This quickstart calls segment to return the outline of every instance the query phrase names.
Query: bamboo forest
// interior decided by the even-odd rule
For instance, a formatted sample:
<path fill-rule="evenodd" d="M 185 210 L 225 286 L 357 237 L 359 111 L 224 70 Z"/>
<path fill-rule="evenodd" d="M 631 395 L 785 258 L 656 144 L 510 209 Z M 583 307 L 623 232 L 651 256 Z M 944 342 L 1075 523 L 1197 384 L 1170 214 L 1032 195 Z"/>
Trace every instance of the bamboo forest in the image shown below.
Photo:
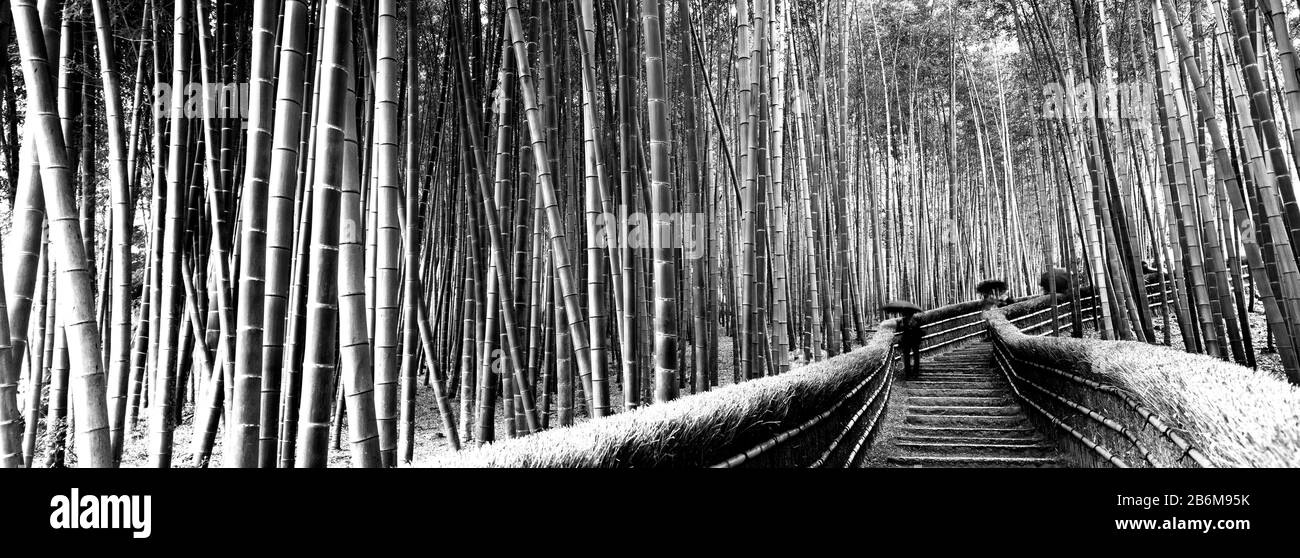
<path fill-rule="evenodd" d="M 1300 467 L 1300 54 L 1300 7 L 1286 0 L 2 0 L 0 85 L 0 466 L 39 467 Z"/>

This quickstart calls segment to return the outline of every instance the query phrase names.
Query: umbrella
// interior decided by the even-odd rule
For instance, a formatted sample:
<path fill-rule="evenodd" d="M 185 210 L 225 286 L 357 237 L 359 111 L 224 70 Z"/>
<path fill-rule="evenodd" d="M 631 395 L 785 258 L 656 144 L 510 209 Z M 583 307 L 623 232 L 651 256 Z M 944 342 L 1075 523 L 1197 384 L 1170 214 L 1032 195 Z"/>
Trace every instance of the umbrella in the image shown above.
<path fill-rule="evenodd" d="M 999 279 L 993 279 L 980 282 L 975 289 L 980 295 L 987 295 L 996 292 L 1005 292 L 1008 287 L 1006 281 Z"/>
<path fill-rule="evenodd" d="M 1040 280 L 1040 285 L 1044 293 L 1050 293 L 1054 282 L 1056 286 L 1055 291 L 1058 294 L 1063 294 L 1069 292 L 1070 284 L 1070 275 L 1067 270 L 1060 268 L 1055 268 L 1042 274 Z"/>
<path fill-rule="evenodd" d="M 882 307 L 882 312 L 893 312 L 905 315 L 914 314 L 921 311 L 921 308 L 915 304 L 909 301 L 898 299 L 889 302 Z"/>

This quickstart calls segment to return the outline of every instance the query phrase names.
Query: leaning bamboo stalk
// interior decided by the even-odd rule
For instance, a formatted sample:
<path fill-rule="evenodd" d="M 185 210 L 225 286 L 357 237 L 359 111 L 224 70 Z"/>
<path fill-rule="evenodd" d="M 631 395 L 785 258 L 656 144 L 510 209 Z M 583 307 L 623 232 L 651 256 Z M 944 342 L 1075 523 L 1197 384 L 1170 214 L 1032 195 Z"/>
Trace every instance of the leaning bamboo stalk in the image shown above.
<path fill-rule="evenodd" d="M 488 172 L 480 138 L 482 127 L 478 120 L 478 112 L 472 104 L 469 78 L 463 49 L 458 49 L 457 64 L 467 132 L 477 178 L 471 176 L 470 180 L 476 183 L 490 244 L 490 268 L 494 268 L 499 305 L 489 305 L 486 311 L 500 314 L 501 328 L 506 337 L 507 364 L 522 395 L 522 401 L 529 431 L 536 432 L 540 430 L 533 404 L 532 391 L 526 380 L 526 371 L 519 346 L 518 335 L 514 312 L 513 282 L 507 265 L 495 197 L 488 187 Z M 455 27 L 458 34 L 460 30 L 458 22 Z M 578 325 L 583 331 L 585 338 L 585 327 Z"/>
<path fill-rule="evenodd" d="M 361 209 L 360 160 L 356 126 L 356 96 L 350 81 L 344 104 L 345 112 L 344 147 L 338 228 L 338 309 L 341 391 L 345 402 L 353 467 L 375 468 L 381 465 L 378 427 L 376 421 L 374 374 L 365 303 L 365 255 Z M 346 54 L 346 68 L 354 68 L 353 54 L 350 49 Z"/>
<path fill-rule="evenodd" d="M 152 190 L 148 215 L 150 216 L 147 260 L 150 264 L 147 270 L 147 287 L 148 305 L 142 304 L 140 322 L 144 339 L 140 339 L 141 350 L 144 354 L 143 367 L 138 360 L 132 384 L 136 391 L 131 395 L 127 424 L 128 431 L 134 431 L 141 413 L 141 403 L 148 400 L 148 391 L 152 386 L 148 383 L 157 367 L 159 340 L 162 335 L 161 324 L 162 309 L 165 230 L 166 195 L 169 190 L 165 180 L 166 163 L 161 155 L 165 151 L 163 130 L 166 126 L 165 120 L 168 109 L 155 103 L 152 109 L 151 134 L 151 150 L 154 154 L 150 167 Z M 154 97 L 162 94 L 161 87 L 165 80 L 165 74 L 161 67 L 162 53 L 159 48 L 158 17 L 150 19 L 149 30 L 150 41 L 154 48 L 150 49 L 153 71 Z M 155 2 L 150 0 L 149 8 L 154 8 Z"/>
<path fill-rule="evenodd" d="M 215 345 L 220 354 L 216 360 L 226 378 L 226 401 L 232 401 L 236 345 L 235 304 L 231 287 L 231 261 L 225 202 L 228 197 L 228 177 L 219 151 L 223 142 L 217 135 L 221 130 L 217 129 L 216 103 L 214 97 L 212 49 L 207 24 L 209 18 L 203 0 L 196 0 L 196 24 L 199 58 L 199 71 L 204 94 L 201 103 L 203 156 L 194 155 L 196 167 L 203 161 L 203 184 L 206 190 L 210 228 L 205 244 L 210 242 L 212 255 L 207 264 L 213 273 L 210 297 L 215 299 L 216 305 L 209 304 L 208 336 L 218 335 L 217 341 L 209 340 L 209 345 Z M 257 430 L 256 423 L 242 425 L 238 428 L 250 431 Z M 226 418 L 228 425 L 233 415 L 227 405 Z M 247 447 L 240 452 L 251 452 Z M 247 446 L 252 441 L 243 441 Z"/>
<path fill-rule="evenodd" d="M 9 255 L 8 265 L 4 266 L 4 278 L 8 290 L 11 345 L 16 354 L 23 354 L 28 342 L 27 338 L 31 316 L 32 298 L 37 278 L 37 260 L 41 257 L 43 245 L 48 250 L 48 235 L 44 225 L 46 218 L 45 197 L 36 142 L 40 141 L 37 126 L 24 126 L 22 140 L 19 149 L 17 190 L 11 202 L 11 220 L 6 251 Z M 40 22 L 45 24 L 43 40 L 47 56 L 58 52 L 58 23 L 61 9 L 56 2 L 47 2 L 41 6 Z"/>
<path fill-rule="evenodd" d="M 460 450 L 460 440 L 456 424 L 456 420 L 446 388 L 441 380 L 435 378 L 431 381 L 443 429 L 443 434 L 452 450 Z M 429 374 L 433 375 L 436 370 L 435 354 L 436 348 L 427 305 L 421 304 L 418 310 L 418 321 L 419 337 Z M 404 464 L 413 461 L 414 441 L 414 424 L 404 424 L 402 442 L 399 454 Z M 412 376 L 406 389 L 414 390 L 414 380 Z M 408 408 L 405 412 L 407 416 L 412 416 L 413 423 L 413 409 Z M 416 291 L 420 289 L 418 279 L 415 284 Z M 413 401 L 406 405 L 413 406 Z"/>
<path fill-rule="evenodd" d="M 434 363 L 436 351 L 429 323 L 428 306 L 422 299 L 422 283 L 419 275 L 417 258 L 418 248 L 416 243 L 418 212 L 416 205 L 418 190 L 416 154 L 420 112 L 416 106 L 419 90 L 415 30 L 415 7 L 411 5 L 407 14 L 407 82 L 406 86 L 407 124 L 405 139 L 408 155 L 406 159 L 406 190 L 405 207 L 401 207 L 402 199 L 397 197 L 398 227 L 406 232 L 407 241 L 402 247 L 406 269 L 404 343 L 408 347 L 404 353 L 401 371 L 402 394 L 399 416 L 398 458 L 405 464 L 413 460 L 415 425 L 415 376 L 418 365 L 414 360 L 417 338 L 423 350 L 430 376 L 436 375 L 437 367 Z M 440 379 L 433 377 L 431 381 L 445 436 L 453 450 L 460 450 L 460 440 L 446 387 Z"/>
<path fill-rule="evenodd" d="M 199 318 L 198 306 L 200 302 L 194 282 L 193 258 L 187 254 L 183 257 L 185 272 L 183 281 L 186 299 L 185 307 L 186 325 L 193 334 L 194 345 L 192 353 L 195 365 L 198 369 L 198 375 L 194 377 L 197 393 L 194 402 L 194 432 L 191 439 L 192 464 L 197 468 L 207 468 L 213 449 L 224 400 L 226 379 L 219 365 L 215 366 L 209 357 L 206 339 L 197 333 L 203 331 L 203 325 Z"/>
<path fill-rule="evenodd" d="M 35 146 L 36 138 L 36 126 L 29 126 L 24 129 L 24 140 L 20 151 L 18 175 L 19 186 L 12 207 L 10 231 L 6 240 L 6 251 L 9 255 L 5 269 L 4 279 L 9 291 L 10 302 L 8 316 L 11 328 L 11 345 L 17 354 L 22 354 L 27 346 L 28 323 L 31 318 L 32 296 L 36 282 L 37 260 L 41 257 L 44 233 L 45 207 L 40 164 Z"/>
<path fill-rule="evenodd" d="M 518 0 L 506 0 L 506 21 L 508 36 L 516 61 L 519 86 L 532 143 L 535 177 L 546 213 L 553 258 L 560 287 L 559 291 L 564 302 L 572 346 L 587 397 L 593 392 L 585 387 L 590 381 L 590 363 L 588 330 L 584 313 L 579 303 L 578 288 L 570 258 L 569 244 L 566 239 L 564 223 L 553 182 L 551 152 L 556 147 L 548 144 L 537 100 L 537 90 L 530 63 Z M 589 409 L 593 402 L 587 401 Z"/>
<path fill-rule="evenodd" d="M 37 280 L 38 291 L 34 307 L 34 315 L 38 321 L 33 328 L 36 342 L 29 346 L 27 396 L 25 412 L 25 424 L 23 430 L 23 459 L 26 467 L 32 467 L 36 439 L 40 422 L 40 414 L 42 406 L 42 389 L 49 362 L 45 357 L 46 351 L 46 335 L 43 331 L 53 331 L 54 299 L 55 282 L 49 280 L 49 251 L 46 243 L 42 242 L 41 256 L 38 261 Z"/>
<path fill-rule="evenodd" d="M 152 466 L 162 468 L 170 467 L 172 455 L 173 426 L 170 422 L 177 356 L 178 330 L 185 326 L 177 310 L 183 302 L 183 295 L 180 291 L 181 262 L 180 257 L 184 233 L 182 221 L 185 193 L 184 177 L 187 125 L 183 110 L 185 96 L 181 87 L 172 87 L 169 107 L 171 127 L 169 152 L 166 171 L 167 189 L 167 204 L 163 237 L 160 293 L 161 299 L 157 341 L 157 356 L 152 373 L 150 405 L 150 462 Z M 174 13 L 173 60 L 172 84 L 188 83 L 189 57 L 188 45 L 189 3 L 184 0 L 176 0 Z"/>
<path fill-rule="evenodd" d="M 110 391 L 110 441 L 115 462 L 120 462 L 123 443 L 130 350 L 130 286 L 131 207 L 122 112 L 110 15 L 105 0 L 93 0 L 92 4 L 96 27 L 109 146 L 110 202 L 112 206 L 112 278 L 110 339 L 107 344 L 111 351 L 108 368 Z"/>
<path fill-rule="evenodd" d="M 89 467 L 110 467 L 114 465 L 108 428 L 105 376 L 100 361 L 100 335 L 93 311 L 94 295 L 73 197 L 71 171 L 68 165 L 66 146 L 55 108 L 47 56 L 34 0 L 17 0 L 11 4 L 28 92 L 28 113 L 31 125 L 37 128 L 37 156 L 40 161 L 45 203 L 49 216 L 52 244 L 65 287 L 61 300 L 71 363 L 78 371 L 78 389 L 73 392 L 76 412 L 81 416 L 77 421 L 78 431 L 79 465 Z"/>

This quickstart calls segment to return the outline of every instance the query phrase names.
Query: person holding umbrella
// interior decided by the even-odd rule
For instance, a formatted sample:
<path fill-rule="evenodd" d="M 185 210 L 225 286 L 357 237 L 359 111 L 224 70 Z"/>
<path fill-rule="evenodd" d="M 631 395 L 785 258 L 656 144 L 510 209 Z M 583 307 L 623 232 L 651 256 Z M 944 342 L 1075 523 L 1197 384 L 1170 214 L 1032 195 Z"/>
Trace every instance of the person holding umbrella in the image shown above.
<path fill-rule="evenodd" d="M 980 282 L 976 287 L 977 293 L 983 297 L 983 303 L 985 308 L 990 308 L 1002 306 L 1006 300 L 1005 296 L 1008 289 L 1007 283 L 1001 279 L 992 279 Z"/>
<path fill-rule="evenodd" d="M 898 326 L 898 343 L 903 357 L 905 378 L 915 378 L 920 373 L 920 351 L 924 333 L 923 328 L 916 316 L 921 310 L 917 305 L 905 300 L 892 300 L 882 308 L 887 313 L 896 313 L 900 315 Z"/>
<path fill-rule="evenodd" d="M 1041 274 L 1039 284 L 1044 294 L 1061 296 L 1069 294 L 1071 283 L 1070 275 L 1068 271 L 1062 268 L 1053 268 Z"/>

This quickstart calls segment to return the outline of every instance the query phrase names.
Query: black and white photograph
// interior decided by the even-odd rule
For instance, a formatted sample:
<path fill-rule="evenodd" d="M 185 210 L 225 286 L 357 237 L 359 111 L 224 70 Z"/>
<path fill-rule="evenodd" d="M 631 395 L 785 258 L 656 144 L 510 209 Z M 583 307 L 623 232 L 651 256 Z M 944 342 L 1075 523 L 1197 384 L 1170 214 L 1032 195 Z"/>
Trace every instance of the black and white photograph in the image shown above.
<path fill-rule="evenodd" d="M 524 533 L 627 529 L 604 550 L 687 533 L 782 539 L 781 532 L 738 534 L 777 517 L 821 527 L 816 512 L 855 522 L 877 515 L 926 537 L 965 521 L 1072 537 L 1239 544 L 1294 529 L 1300 462 L 1300 66 L 1300 5 L 1291 0 L 0 0 L 0 106 L 0 468 L 51 470 L 0 473 L 0 541 L 91 541 L 101 551 L 226 533 L 242 537 L 276 523 L 279 543 L 377 536 L 380 529 L 468 538 L 460 522 Z M 261 471 L 328 468 L 408 471 Z"/>

